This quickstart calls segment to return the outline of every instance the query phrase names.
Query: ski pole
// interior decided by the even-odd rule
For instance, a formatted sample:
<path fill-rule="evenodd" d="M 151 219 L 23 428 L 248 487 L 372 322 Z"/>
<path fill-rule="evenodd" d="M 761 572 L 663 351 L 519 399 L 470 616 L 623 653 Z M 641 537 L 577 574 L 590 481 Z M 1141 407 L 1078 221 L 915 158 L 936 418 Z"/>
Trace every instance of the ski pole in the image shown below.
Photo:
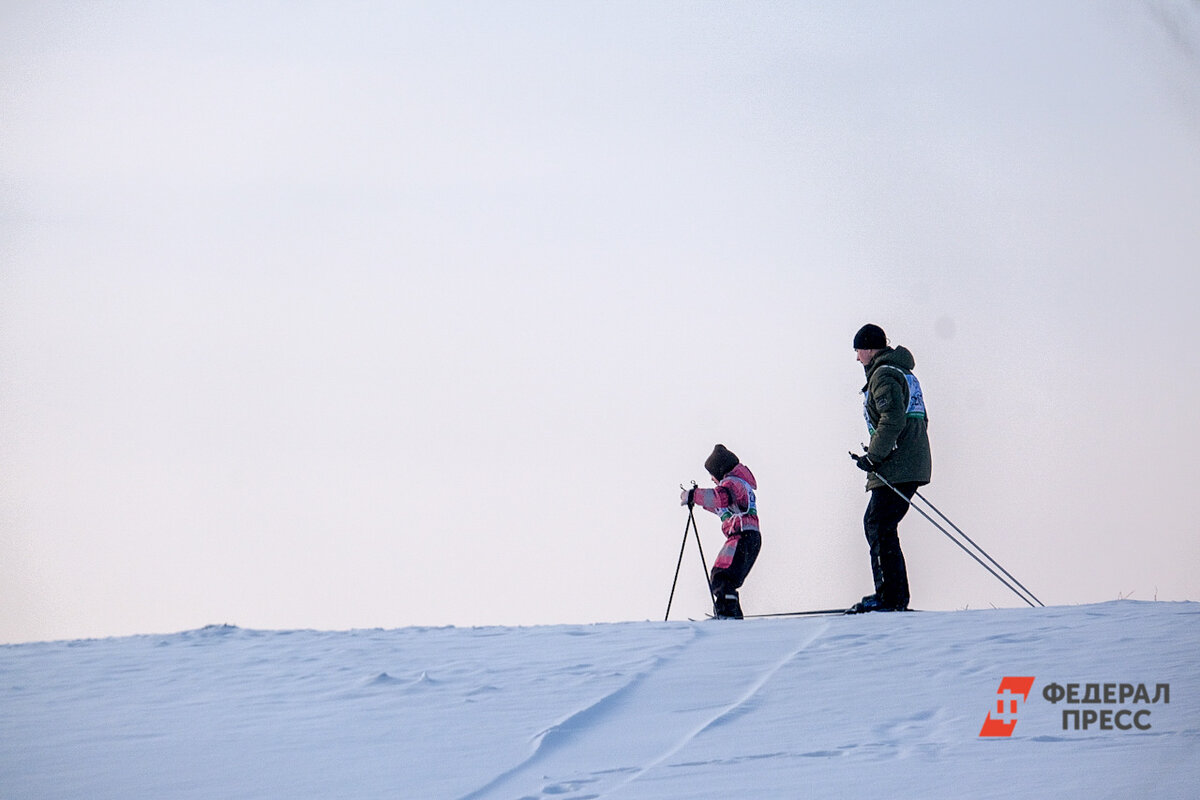
<path fill-rule="evenodd" d="M 690 522 L 696 541 L 698 550 L 702 564 L 702 568 L 709 591 L 710 598 L 713 594 L 713 590 L 711 578 L 705 557 L 703 551 L 697 525 L 694 518 L 693 510 L 689 506 L 689 514 Z M 714 601 L 714 615 L 715 613 L 715 599 Z"/>
<path fill-rule="evenodd" d="M 1039 599 L 975 542 L 931 502 L 918 491 L 914 494 L 934 511 L 962 537 L 983 555 L 1009 579 L 1026 594 L 1036 602 L 1038 606 L 1044 607 L 1044 603 Z"/>
<path fill-rule="evenodd" d="M 872 471 L 871 473 L 905 501 L 912 508 L 916 510 L 920 513 L 932 524 L 968 555 L 981 565 L 1007 588 L 1014 592 L 1021 599 L 1031 607 L 1037 607 L 1034 602 L 1021 593 L 990 566 L 981 559 L 965 545 L 957 539 L 943 527 L 921 507 L 915 504 L 885 478 L 876 472 Z M 980 552 L 995 563 L 981 548 Z M 964 534 L 964 538 L 970 541 Z M 1040 600 L 1036 604 L 1041 605 Z M 999 568 L 999 563 L 995 565 Z M 1032 598 L 1036 601 L 1036 597 Z M 1002 567 L 1000 569 L 1004 571 Z"/>
<path fill-rule="evenodd" d="M 688 502 L 689 515 L 685 527 L 679 556 L 666 611 L 664 621 L 669 620 L 669 615 L 686 546 L 689 529 L 694 533 L 704 572 L 706 583 L 712 596 L 712 586 L 697 527 L 694 516 L 694 502 Z M 692 485 L 693 490 L 697 488 L 697 484 L 693 480 Z M 686 488 L 681 485 L 681 489 Z"/>
<path fill-rule="evenodd" d="M 689 507 L 689 521 L 685 523 L 685 527 L 679 556 L 666 611 L 664 621 L 668 620 L 681 565 L 686 547 L 687 539 L 691 522 L 691 510 Z"/>

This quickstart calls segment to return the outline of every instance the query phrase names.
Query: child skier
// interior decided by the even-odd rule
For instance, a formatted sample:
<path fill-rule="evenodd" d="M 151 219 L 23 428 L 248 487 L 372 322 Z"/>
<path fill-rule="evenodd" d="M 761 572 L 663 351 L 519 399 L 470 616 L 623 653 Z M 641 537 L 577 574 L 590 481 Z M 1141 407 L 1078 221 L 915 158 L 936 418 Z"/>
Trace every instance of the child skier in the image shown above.
<path fill-rule="evenodd" d="M 761 537 L 755 497 L 756 481 L 750 470 L 740 462 L 737 456 L 718 443 L 704 465 L 716 484 L 715 488 L 696 488 L 683 491 L 680 505 L 697 505 L 720 516 L 726 541 L 716 558 L 710 578 L 714 604 L 714 615 L 718 618 L 743 619 L 738 591 L 756 560 L 761 546 Z"/>

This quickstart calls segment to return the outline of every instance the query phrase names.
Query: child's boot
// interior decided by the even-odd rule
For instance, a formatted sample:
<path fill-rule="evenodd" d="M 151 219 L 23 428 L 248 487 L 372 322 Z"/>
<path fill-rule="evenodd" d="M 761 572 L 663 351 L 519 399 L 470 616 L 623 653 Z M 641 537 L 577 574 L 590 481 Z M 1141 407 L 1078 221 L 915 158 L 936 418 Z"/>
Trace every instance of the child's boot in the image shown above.
<path fill-rule="evenodd" d="M 743 614 L 740 603 L 739 597 L 736 591 L 729 591 L 725 592 L 714 594 L 714 616 L 719 619 L 743 619 Z"/>

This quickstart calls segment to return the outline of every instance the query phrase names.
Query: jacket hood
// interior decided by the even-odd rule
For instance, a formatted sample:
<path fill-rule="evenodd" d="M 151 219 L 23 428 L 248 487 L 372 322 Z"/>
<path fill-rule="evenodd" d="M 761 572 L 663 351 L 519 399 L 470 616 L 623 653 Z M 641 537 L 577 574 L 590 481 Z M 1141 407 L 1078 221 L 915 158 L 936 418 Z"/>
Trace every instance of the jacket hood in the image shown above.
<path fill-rule="evenodd" d="M 752 489 L 757 490 L 757 485 L 755 477 L 748 467 L 740 463 L 730 471 L 726 477 L 734 477 L 743 480 L 750 485 Z"/>
<path fill-rule="evenodd" d="M 880 366 L 890 365 L 911 371 L 915 366 L 915 358 L 907 348 L 901 347 L 883 349 L 866 368 L 868 375 Z"/>

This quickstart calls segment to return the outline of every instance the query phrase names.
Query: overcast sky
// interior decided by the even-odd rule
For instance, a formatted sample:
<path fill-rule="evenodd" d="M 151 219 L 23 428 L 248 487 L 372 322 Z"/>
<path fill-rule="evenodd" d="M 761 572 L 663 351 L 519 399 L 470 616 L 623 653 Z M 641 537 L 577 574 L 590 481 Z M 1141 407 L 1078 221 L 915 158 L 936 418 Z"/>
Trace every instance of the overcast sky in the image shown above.
<path fill-rule="evenodd" d="M 720 441 L 758 474 L 764 550 L 742 593 L 748 613 L 848 605 L 872 589 L 862 521 L 864 479 L 845 454 L 866 439 L 852 335 L 869 320 L 914 352 L 930 415 L 935 481 L 923 492 L 1048 605 L 1133 599 L 1200 600 L 1200 524 L 1192 502 L 1200 480 L 1196 311 L 1200 281 L 1200 5 L 1195 2 L 302 2 L 166 2 L 0 3 L 0 642 L 174 631 L 219 622 L 268 629 L 560 623 L 662 618 L 687 517 L 677 495 Z M 919 516 L 901 524 L 915 607 L 935 610 L 1022 604 Z M 698 555 L 688 549 L 672 616 L 698 616 L 708 605 Z M 698 518 L 709 560 L 722 541 L 714 516 Z"/>

